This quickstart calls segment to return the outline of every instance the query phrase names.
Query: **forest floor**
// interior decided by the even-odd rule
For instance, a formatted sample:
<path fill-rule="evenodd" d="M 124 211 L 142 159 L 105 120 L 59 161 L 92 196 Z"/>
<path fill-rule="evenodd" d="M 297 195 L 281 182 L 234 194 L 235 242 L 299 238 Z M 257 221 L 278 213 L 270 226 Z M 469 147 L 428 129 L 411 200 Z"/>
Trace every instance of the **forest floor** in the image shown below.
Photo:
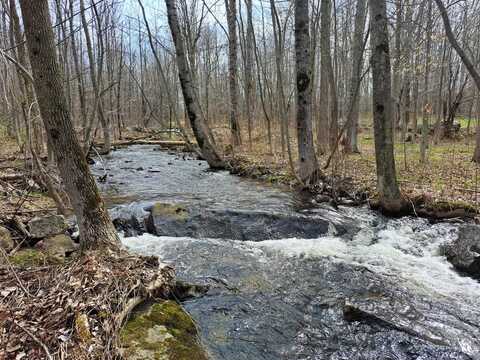
<path fill-rule="evenodd" d="M 420 137 L 415 142 L 399 143 L 395 144 L 395 153 L 397 177 L 403 195 L 416 203 L 426 204 L 429 209 L 442 212 L 447 217 L 454 217 L 461 213 L 460 209 L 471 215 L 480 211 L 480 166 L 471 161 L 475 144 L 474 134 L 467 135 L 466 130 L 462 129 L 453 139 L 443 139 L 435 146 L 431 141 L 427 153 L 427 163 L 420 163 Z M 369 200 L 376 199 L 376 169 L 372 128 L 364 128 L 359 135 L 359 153 L 345 154 L 341 146 L 328 168 L 323 170 L 325 174 L 342 179 L 347 179 L 352 192 L 364 192 Z M 269 150 L 265 136 L 253 137 L 252 146 L 248 147 L 248 140 L 245 135 L 244 144 L 235 150 L 234 158 L 237 173 L 256 178 L 261 178 L 273 183 L 277 182 L 293 186 L 298 183 L 289 165 L 288 156 L 273 155 Z M 330 153 L 318 157 L 319 165 L 323 168 L 327 161 Z M 274 140 L 276 153 L 281 154 L 280 140 L 278 135 Z M 291 143 L 292 153 L 296 152 L 296 141 L 292 138 Z M 224 134 L 224 138 L 228 140 L 228 134 Z M 295 165 L 296 158 L 292 158 Z"/>
<path fill-rule="evenodd" d="M 20 217 L 31 217 L 37 214 L 47 213 L 56 210 L 54 201 L 32 181 L 25 167 L 25 160 L 23 155 L 19 150 L 15 140 L 7 137 L 0 128 L 0 214 L 4 217 L 10 217 L 16 215 Z"/>

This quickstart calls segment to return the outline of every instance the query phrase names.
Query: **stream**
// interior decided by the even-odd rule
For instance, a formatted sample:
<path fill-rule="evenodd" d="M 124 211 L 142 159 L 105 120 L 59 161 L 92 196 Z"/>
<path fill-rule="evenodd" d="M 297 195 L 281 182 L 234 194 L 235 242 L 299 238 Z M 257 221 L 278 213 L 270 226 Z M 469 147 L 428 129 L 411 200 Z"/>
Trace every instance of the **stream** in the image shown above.
<path fill-rule="evenodd" d="M 209 291 L 204 295 L 184 301 L 183 305 L 198 324 L 202 342 L 212 359 L 239 360 L 270 359 L 480 359 L 480 283 L 470 278 L 459 275 L 440 253 L 440 246 L 457 238 L 458 225 L 443 223 L 432 225 L 426 220 L 414 218 L 389 219 L 365 208 L 304 207 L 305 201 L 287 189 L 233 176 L 226 172 L 210 172 L 205 162 L 193 159 L 186 155 L 157 150 L 154 146 L 131 146 L 114 152 L 92 166 L 97 178 L 107 173 L 106 181 L 99 184 L 114 218 L 137 218 L 141 224 L 149 214 L 148 209 L 156 202 L 178 204 L 201 213 L 200 220 L 209 214 L 221 214 L 222 227 L 230 214 L 236 214 L 231 224 L 249 229 L 228 238 L 196 236 L 157 236 L 151 232 L 122 237 L 123 243 L 132 251 L 148 255 L 158 255 L 164 262 L 174 265 L 178 278 L 193 283 L 209 285 Z M 307 229 L 289 227 L 292 218 Z M 272 227 L 269 231 L 255 231 L 265 224 Z"/>

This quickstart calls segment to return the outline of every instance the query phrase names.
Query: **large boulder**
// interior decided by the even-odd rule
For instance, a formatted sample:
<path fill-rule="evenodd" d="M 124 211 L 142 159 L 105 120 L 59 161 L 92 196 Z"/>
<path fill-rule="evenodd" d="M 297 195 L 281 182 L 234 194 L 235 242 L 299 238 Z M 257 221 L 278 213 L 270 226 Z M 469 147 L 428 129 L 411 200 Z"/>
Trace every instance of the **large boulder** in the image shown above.
<path fill-rule="evenodd" d="M 297 214 L 289 214 L 254 211 L 223 209 L 209 209 L 191 208 L 187 209 L 180 205 L 157 203 L 150 209 L 150 213 L 145 222 L 147 231 L 156 235 L 161 236 L 204 238 L 219 238 L 239 240 L 259 240 L 297 237 L 306 238 L 315 238 L 333 230 L 338 234 L 344 234 L 349 228 L 343 224 L 333 224 L 325 218 L 308 216 Z"/>
<path fill-rule="evenodd" d="M 4 249 L 6 252 L 10 252 L 15 246 L 15 244 L 12 238 L 10 231 L 4 227 L 0 226 L 0 248 Z"/>
<path fill-rule="evenodd" d="M 443 246 L 443 252 L 447 259 L 456 269 L 480 280 L 480 227 L 476 225 L 466 225 L 459 228 L 457 239 L 451 243 Z"/>
<path fill-rule="evenodd" d="M 29 231 L 33 239 L 34 238 L 39 239 L 64 233 L 68 229 L 68 225 L 64 217 L 60 215 L 48 215 L 50 216 L 39 217 L 35 217 L 28 222 Z"/>
<path fill-rule="evenodd" d="M 172 360 L 207 360 L 208 358 L 204 350 L 200 344 L 195 324 L 192 319 L 183 309 L 180 305 L 172 301 L 163 301 L 165 302 L 153 304 L 145 311 L 135 313 L 120 332 L 121 351 L 124 357 L 131 360 L 155 360 L 159 359 Z"/>

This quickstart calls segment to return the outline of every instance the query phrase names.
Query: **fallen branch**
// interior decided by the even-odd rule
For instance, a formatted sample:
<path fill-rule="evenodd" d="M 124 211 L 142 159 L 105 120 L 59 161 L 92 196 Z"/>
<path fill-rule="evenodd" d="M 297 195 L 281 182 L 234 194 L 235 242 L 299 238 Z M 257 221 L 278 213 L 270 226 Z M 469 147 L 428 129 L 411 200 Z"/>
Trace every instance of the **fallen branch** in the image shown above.
<path fill-rule="evenodd" d="M 46 355 L 48 360 L 53 360 L 53 358 L 47 346 L 32 333 L 27 329 L 18 323 L 14 321 L 13 320 L 13 324 L 14 324 L 22 330 L 43 349 Z"/>
<path fill-rule="evenodd" d="M 133 139 L 131 140 L 115 141 L 110 145 L 115 146 L 140 145 L 157 145 L 161 147 L 168 148 L 172 148 L 186 146 L 186 142 L 183 141 L 165 140 L 143 139 Z M 95 142 L 95 146 L 100 147 L 104 145 L 102 142 Z"/>

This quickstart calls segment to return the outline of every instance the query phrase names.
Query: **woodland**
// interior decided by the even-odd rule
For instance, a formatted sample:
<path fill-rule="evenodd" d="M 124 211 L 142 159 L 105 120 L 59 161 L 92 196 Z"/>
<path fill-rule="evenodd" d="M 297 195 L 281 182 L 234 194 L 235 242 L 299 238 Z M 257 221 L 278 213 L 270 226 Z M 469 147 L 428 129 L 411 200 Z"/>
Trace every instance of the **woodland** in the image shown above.
<path fill-rule="evenodd" d="M 219 345 L 205 334 L 199 316 L 182 302 L 209 292 L 205 284 L 196 284 L 180 265 L 180 277 L 175 276 L 176 260 L 163 259 L 161 254 L 130 250 L 128 237 L 142 239 L 145 233 L 159 237 L 214 238 L 251 241 L 329 236 L 360 231 L 363 211 L 389 224 L 403 217 L 445 229 L 452 223 L 465 245 L 441 245 L 441 257 L 453 265 L 445 272 L 468 277 L 476 290 L 480 273 L 478 230 L 463 230 L 463 224 L 474 227 L 479 219 L 480 113 L 480 1 L 471 0 L 143 0 L 0 0 L 0 359 L 164 359 L 210 359 Z M 291 196 L 302 211 L 327 207 L 351 223 L 323 225 L 322 220 L 314 221 L 311 213 L 280 214 L 265 201 L 274 201 L 276 191 Z M 343 301 L 343 322 L 379 318 L 376 325 L 389 323 L 388 332 L 402 329 L 391 315 L 388 319 Z M 455 358 L 480 355 L 480 340 L 467 346 L 433 330 Z M 168 333 L 154 333 L 156 343 L 168 343 L 164 349 L 153 348 L 139 339 L 152 337 L 132 333 L 158 322 Z M 116 211 L 129 202 L 150 214 L 144 220 L 136 213 L 121 217 Z M 202 167 L 202 173 L 187 166 L 176 178 L 180 160 Z M 208 180 L 208 196 L 201 200 L 204 179 L 218 173 L 218 180 Z M 150 163 L 150 151 L 157 151 L 164 164 Z M 216 285 L 234 291 L 224 278 L 215 278 Z M 229 211 L 209 208 L 214 198 Z M 414 336 L 430 342 L 427 329 Z M 245 204 L 255 209 L 253 216 L 244 216 Z M 150 304 L 149 312 L 138 315 L 138 308 Z M 282 355 L 289 359 L 303 358 L 299 354 Z M 244 359 L 231 353 L 226 359 Z M 364 358 L 383 358 L 372 353 Z M 258 185 L 258 203 L 253 200 Z"/>

